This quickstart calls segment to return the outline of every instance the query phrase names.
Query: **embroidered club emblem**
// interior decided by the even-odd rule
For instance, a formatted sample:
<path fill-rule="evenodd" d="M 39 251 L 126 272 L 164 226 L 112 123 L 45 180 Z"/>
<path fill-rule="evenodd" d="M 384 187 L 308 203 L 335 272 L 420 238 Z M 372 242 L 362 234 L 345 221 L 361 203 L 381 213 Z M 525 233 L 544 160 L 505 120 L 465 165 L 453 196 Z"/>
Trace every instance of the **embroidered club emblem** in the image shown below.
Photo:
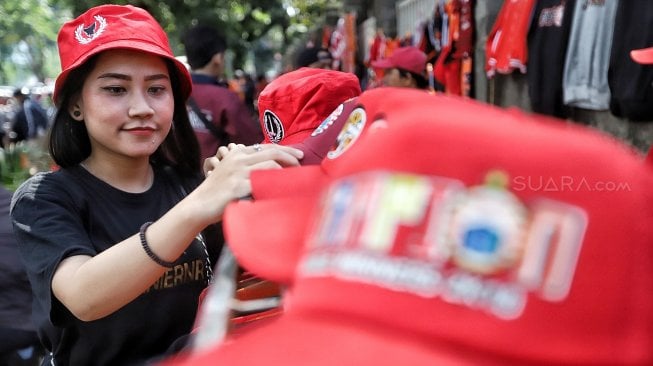
<path fill-rule="evenodd" d="M 496 172 L 489 172 L 485 185 L 469 186 L 461 181 L 445 177 L 383 171 L 366 171 L 350 175 L 333 182 L 327 191 L 316 215 L 319 219 L 308 238 L 309 252 L 300 263 L 299 274 L 308 277 L 332 276 L 348 281 L 354 281 L 427 298 L 439 298 L 446 302 L 483 311 L 502 319 L 516 319 L 522 314 L 531 298 L 552 302 L 563 301 L 569 294 L 589 218 L 582 208 L 542 197 L 533 197 L 524 201 L 512 192 L 507 184 L 500 186 L 488 179 L 498 176 Z M 508 182 L 508 174 L 499 171 Z"/>
<path fill-rule="evenodd" d="M 311 136 L 316 136 L 322 133 L 327 130 L 342 113 L 344 109 L 344 104 L 340 104 L 318 127 L 312 132 Z"/>
<path fill-rule="evenodd" d="M 278 116 L 271 111 L 267 109 L 264 113 L 264 125 L 265 131 L 269 139 L 273 143 L 279 143 L 284 136 L 284 129 L 281 121 Z"/>
<path fill-rule="evenodd" d="M 355 108 L 350 114 L 341 131 L 336 139 L 335 145 L 327 154 L 327 158 L 332 159 L 336 158 L 349 148 L 358 138 L 362 132 L 366 124 L 367 116 L 363 108 Z"/>
<path fill-rule="evenodd" d="M 105 29 L 107 25 L 106 19 L 99 15 L 94 16 L 95 21 L 89 25 L 81 24 L 76 28 L 75 33 L 75 37 L 80 44 L 87 44 L 89 43 L 101 35 Z"/>

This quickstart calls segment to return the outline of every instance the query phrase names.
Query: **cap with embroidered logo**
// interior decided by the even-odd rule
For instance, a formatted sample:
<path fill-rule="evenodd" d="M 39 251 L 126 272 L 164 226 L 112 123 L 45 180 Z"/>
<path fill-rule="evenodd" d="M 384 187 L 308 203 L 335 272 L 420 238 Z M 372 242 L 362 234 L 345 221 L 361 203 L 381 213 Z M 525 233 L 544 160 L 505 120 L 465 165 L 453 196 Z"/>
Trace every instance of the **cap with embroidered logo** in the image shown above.
<path fill-rule="evenodd" d="M 301 142 L 311 134 L 334 110 L 338 105 L 351 98 L 358 96 L 361 92 L 359 80 L 354 74 L 333 70 L 305 67 L 284 74 L 275 79 L 266 86 L 260 94 L 258 100 L 259 117 L 264 136 L 264 143 L 277 143 L 283 145 L 287 145 Z"/>
<path fill-rule="evenodd" d="M 173 62 L 177 71 L 182 94 L 185 99 L 189 96 L 192 88 L 189 72 L 183 63 L 175 59 L 166 34 L 159 24 L 146 10 L 130 5 L 101 5 L 90 9 L 76 18 L 64 24 L 58 34 L 58 45 L 62 71 L 56 79 L 53 95 L 54 101 L 58 104 L 61 90 L 66 82 L 70 72 L 80 66 L 91 57 L 103 51 L 114 49 L 129 49 L 149 53 L 163 57 Z"/>
<path fill-rule="evenodd" d="M 297 143 L 288 145 L 303 151 L 304 155 L 300 162 L 301 165 L 315 165 L 320 164 L 330 149 L 336 144 L 337 136 L 347 121 L 356 104 L 356 98 L 351 98 L 336 107 L 330 115 L 325 119 L 312 131 L 310 135 L 303 140 Z"/>
<path fill-rule="evenodd" d="M 268 279 L 291 275 L 292 290 L 284 299 L 284 314 L 275 320 L 190 358 L 188 365 L 238 361 L 242 365 L 266 363 L 293 365 L 386 365 L 409 364 L 468 365 L 545 364 L 549 365 L 626 364 L 644 365 L 653 362 L 653 290 L 653 226 L 653 170 L 635 150 L 602 133 L 554 119 L 500 109 L 461 99 L 439 106 L 431 96 L 410 91 L 392 92 L 377 89 L 362 94 L 357 102 L 367 110 L 368 132 L 333 162 L 327 173 L 309 176 L 326 184 L 317 194 L 230 203 L 224 214 L 225 236 L 239 261 L 249 270 Z M 313 166 L 286 169 L 285 180 L 304 179 Z M 404 99 L 401 109 L 386 105 L 385 100 Z M 252 221 L 265 230 L 251 230 Z"/>
<path fill-rule="evenodd" d="M 426 70 L 426 64 L 427 58 L 425 53 L 418 48 L 413 46 L 399 47 L 387 58 L 376 60 L 371 63 L 372 67 L 384 69 L 395 68 L 401 69 L 419 75 L 424 75 Z"/>

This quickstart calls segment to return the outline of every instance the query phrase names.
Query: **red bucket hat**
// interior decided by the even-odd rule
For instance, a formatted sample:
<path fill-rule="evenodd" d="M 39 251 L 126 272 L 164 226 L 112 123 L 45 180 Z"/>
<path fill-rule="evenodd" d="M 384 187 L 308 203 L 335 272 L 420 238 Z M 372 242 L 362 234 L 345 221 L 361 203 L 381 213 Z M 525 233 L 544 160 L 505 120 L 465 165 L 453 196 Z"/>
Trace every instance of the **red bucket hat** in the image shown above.
<path fill-rule="evenodd" d="M 398 68 L 420 75 L 424 75 L 426 66 L 427 57 L 425 53 L 416 47 L 412 46 L 407 46 L 398 48 L 387 58 L 374 61 L 371 64 L 372 67 L 384 69 L 394 68 Z"/>
<path fill-rule="evenodd" d="M 277 143 L 283 145 L 288 145 L 301 142 L 311 134 L 321 122 L 330 115 L 338 105 L 351 98 L 358 96 L 361 92 L 359 80 L 354 74 L 326 69 L 310 68 L 305 67 L 289 72 L 278 77 L 265 87 L 258 99 L 259 117 L 264 136 L 264 143 Z"/>
<path fill-rule="evenodd" d="M 129 5 L 101 5 L 90 9 L 75 19 L 65 23 L 60 30 L 58 37 L 58 44 L 62 70 L 56 80 L 53 95 L 53 99 L 58 103 L 59 93 L 64 85 L 70 72 L 81 65 L 92 56 L 106 50 L 115 49 L 128 49 L 145 52 L 164 57 L 173 61 L 179 74 L 182 96 L 186 99 L 190 94 L 192 87 L 190 76 L 184 64 L 175 59 L 166 34 L 157 21 L 146 11 L 140 8 Z"/>
<path fill-rule="evenodd" d="M 330 170 L 314 179 L 324 181 L 326 188 L 317 195 L 231 203 L 224 215 L 225 235 L 239 261 L 249 256 L 248 268 L 259 274 L 255 265 L 276 262 L 272 269 L 291 268 L 293 285 L 281 317 L 188 359 L 189 366 L 237 362 L 242 365 L 272 364 L 299 365 L 382 365 L 629 364 L 645 365 L 653 362 L 653 236 L 653 170 L 636 151 L 604 134 L 549 118 L 505 111 L 463 99 L 441 106 L 433 102 L 433 96 L 413 91 L 392 92 L 377 89 L 361 94 L 359 104 L 367 107 L 368 133 L 334 161 Z M 286 180 L 300 179 L 314 166 L 286 169 Z M 385 104 L 396 97 L 407 103 L 399 110 Z M 252 221 L 266 230 L 251 230 Z M 284 254 L 287 250 L 301 253 L 295 257 Z"/>

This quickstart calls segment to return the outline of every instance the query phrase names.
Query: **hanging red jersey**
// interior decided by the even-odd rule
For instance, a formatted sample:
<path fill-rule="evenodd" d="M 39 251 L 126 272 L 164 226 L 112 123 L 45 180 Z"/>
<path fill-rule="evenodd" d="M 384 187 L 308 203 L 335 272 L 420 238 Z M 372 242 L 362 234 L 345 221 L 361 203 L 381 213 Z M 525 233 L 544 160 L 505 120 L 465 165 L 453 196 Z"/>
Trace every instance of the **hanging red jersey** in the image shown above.
<path fill-rule="evenodd" d="M 507 74 L 512 73 L 514 69 L 519 69 L 521 73 L 526 73 L 526 67 L 528 55 L 527 38 L 530 23 L 534 6 L 536 2 L 535 0 L 510 0 L 504 2 L 493 27 L 487 38 L 486 49 L 486 62 L 485 69 L 486 73 L 489 78 L 493 77 L 495 73 Z"/>

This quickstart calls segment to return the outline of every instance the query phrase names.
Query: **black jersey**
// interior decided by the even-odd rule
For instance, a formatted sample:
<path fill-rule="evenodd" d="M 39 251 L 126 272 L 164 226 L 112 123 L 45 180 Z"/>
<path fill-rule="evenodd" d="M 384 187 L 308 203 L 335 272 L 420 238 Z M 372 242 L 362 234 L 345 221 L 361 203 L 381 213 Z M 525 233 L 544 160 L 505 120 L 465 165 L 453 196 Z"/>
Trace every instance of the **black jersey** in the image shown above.
<path fill-rule="evenodd" d="M 194 322 L 200 293 L 208 285 L 207 256 L 203 244 L 197 239 L 193 241 L 174 267 L 165 272 L 146 292 L 114 313 L 99 320 L 84 322 L 76 318 L 52 295 L 51 282 L 55 269 L 64 258 L 76 255 L 95 255 L 138 232 L 144 222 L 156 220 L 177 203 L 184 195 L 178 179 L 170 179 L 170 173 L 162 169 L 156 169 L 152 187 L 144 193 L 130 193 L 119 190 L 96 178 L 80 166 L 73 168 L 38 174 L 28 180 L 16 191 L 12 205 L 12 216 L 16 235 L 34 293 L 34 309 L 40 336 L 53 355 L 55 365 L 123 365 L 142 364 L 146 360 L 163 353 L 176 339 L 190 331 Z M 139 276 L 137 270 L 131 275 Z"/>
<path fill-rule="evenodd" d="M 533 16 L 528 36 L 528 58 L 527 73 L 529 94 L 533 112 L 564 118 L 568 115 L 563 102 L 563 73 L 574 6 L 574 0 L 541 0 L 536 2 Z"/>
<path fill-rule="evenodd" d="M 631 50 L 653 46 L 653 2 L 649 0 L 631 0 L 618 2 L 615 20 L 608 76 L 608 80 L 611 92 L 610 109 L 613 115 L 633 121 L 653 121 L 653 65 L 642 65 L 632 60 L 630 54 Z"/>

